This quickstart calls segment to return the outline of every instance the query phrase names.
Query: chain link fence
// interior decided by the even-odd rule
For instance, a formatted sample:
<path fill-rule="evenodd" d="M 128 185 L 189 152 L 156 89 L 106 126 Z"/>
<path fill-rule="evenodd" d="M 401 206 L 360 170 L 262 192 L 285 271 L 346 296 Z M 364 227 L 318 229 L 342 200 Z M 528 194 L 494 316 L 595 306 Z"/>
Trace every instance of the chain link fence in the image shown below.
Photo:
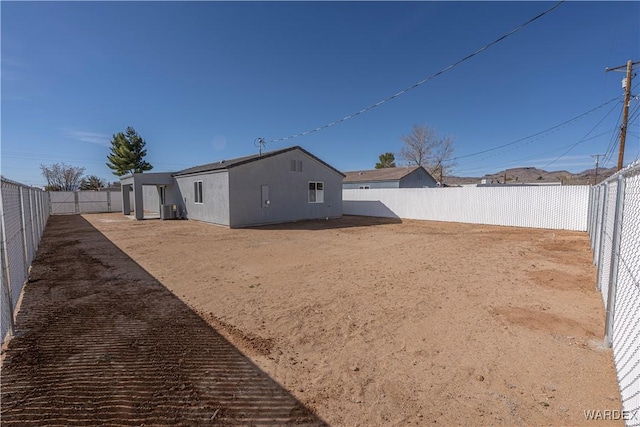
<path fill-rule="evenodd" d="M 606 311 L 605 344 L 612 346 L 614 359 L 627 426 L 640 426 L 640 161 L 637 161 L 597 186 L 591 187 L 588 231 L 594 255 L 594 263 L 597 267 L 597 288 L 601 292 Z"/>
<path fill-rule="evenodd" d="M 1 218 L 0 231 L 0 253 L 2 265 L 0 304 L 0 326 L 3 344 L 8 336 L 13 333 L 13 327 L 14 313 L 24 285 L 28 277 L 29 269 L 42 235 L 49 216 L 50 208 L 48 195 L 41 190 L 2 178 L 1 183 L 0 214 Z"/>

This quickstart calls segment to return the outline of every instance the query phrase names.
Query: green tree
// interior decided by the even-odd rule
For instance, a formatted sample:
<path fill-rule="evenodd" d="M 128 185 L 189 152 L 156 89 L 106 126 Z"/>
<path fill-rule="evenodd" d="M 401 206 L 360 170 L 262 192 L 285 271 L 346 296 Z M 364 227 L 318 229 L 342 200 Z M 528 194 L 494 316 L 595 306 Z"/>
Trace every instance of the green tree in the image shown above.
<path fill-rule="evenodd" d="M 388 153 L 384 153 L 379 156 L 379 161 L 375 166 L 376 169 L 389 168 L 391 168 L 396 167 L 394 154 L 390 152 L 386 152 Z"/>
<path fill-rule="evenodd" d="M 151 170 L 153 166 L 144 160 L 146 153 L 145 145 L 146 141 L 139 136 L 133 127 L 127 127 L 125 133 L 120 132 L 114 135 L 111 144 L 110 155 L 108 155 L 108 162 L 106 165 L 113 170 L 113 174 L 119 176 L 134 173 L 140 173 Z"/>
<path fill-rule="evenodd" d="M 101 188 L 105 187 L 105 181 L 95 175 L 91 175 L 82 179 L 80 183 L 80 190 L 97 190 Z"/>
<path fill-rule="evenodd" d="M 63 162 L 50 165 L 40 165 L 41 172 L 48 184 L 45 187 L 45 191 L 74 191 L 78 189 L 81 178 L 86 168 L 67 165 Z"/>

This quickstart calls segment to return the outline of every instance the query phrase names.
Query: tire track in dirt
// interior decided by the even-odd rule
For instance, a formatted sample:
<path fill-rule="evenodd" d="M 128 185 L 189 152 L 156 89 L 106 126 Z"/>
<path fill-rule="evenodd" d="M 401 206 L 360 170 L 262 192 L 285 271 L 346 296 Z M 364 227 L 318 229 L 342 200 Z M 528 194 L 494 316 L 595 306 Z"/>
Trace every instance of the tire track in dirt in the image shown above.
<path fill-rule="evenodd" d="M 16 334 L 6 349 L 2 366 L 1 415 L 3 425 L 289 425 L 325 425 L 322 421 L 284 389 L 260 370 L 201 318 L 79 216 L 51 216 L 25 291 L 16 324 Z"/>

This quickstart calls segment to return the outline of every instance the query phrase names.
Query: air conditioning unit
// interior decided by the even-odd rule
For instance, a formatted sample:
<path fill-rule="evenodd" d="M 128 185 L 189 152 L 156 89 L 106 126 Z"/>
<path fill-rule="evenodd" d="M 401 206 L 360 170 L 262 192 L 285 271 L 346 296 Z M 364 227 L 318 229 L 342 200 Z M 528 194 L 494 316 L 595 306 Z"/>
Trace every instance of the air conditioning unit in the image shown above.
<path fill-rule="evenodd" d="M 174 205 L 162 205 L 160 215 L 162 220 L 175 219 L 175 214 Z"/>

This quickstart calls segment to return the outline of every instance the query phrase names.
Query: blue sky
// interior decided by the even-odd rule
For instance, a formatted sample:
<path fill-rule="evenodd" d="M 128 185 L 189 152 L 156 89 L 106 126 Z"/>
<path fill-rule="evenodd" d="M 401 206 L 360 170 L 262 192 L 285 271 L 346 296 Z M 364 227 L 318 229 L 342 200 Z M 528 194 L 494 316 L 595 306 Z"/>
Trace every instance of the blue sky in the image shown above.
<path fill-rule="evenodd" d="M 363 114 L 306 136 L 277 141 L 273 140 L 314 129 L 366 108 L 448 67 L 553 6 L 555 2 L 3 2 L 1 7 L 1 175 L 30 185 L 44 185 L 38 165 L 60 162 L 87 168 L 85 172 L 112 181 L 117 179 L 105 165 L 112 135 L 132 125 L 147 142 L 148 159 L 157 173 L 255 153 L 254 140 L 264 138 L 270 151 L 298 144 L 343 171 L 373 168 L 381 153 L 401 151 L 400 137 L 409 133 L 414 124 L 425 124 L 454 139 L 457 156 L 466 156 L 542 133 L 498 150 L 459 159 L 455 175 L 478 176 L 520 166 L 534 166 L 552 170 L 581 171 L 594 166 L 593 154 L 603 154 L 616 143 L 609 167 L 617 161 L 617 136 L 622 110 L 621 72 L 605 72 L 605 68 L 640 60 L 640 2 L 567 2 L 521 30 L 452 69 Z M 638 100 L 631 101 L 632 120 L 627 137 L 625 165 L 640 155 Z M 547 133 L 543 131 L 592 110 L 589 114 Z M 639 94 L 639 76 L 633 84 Z"/>

